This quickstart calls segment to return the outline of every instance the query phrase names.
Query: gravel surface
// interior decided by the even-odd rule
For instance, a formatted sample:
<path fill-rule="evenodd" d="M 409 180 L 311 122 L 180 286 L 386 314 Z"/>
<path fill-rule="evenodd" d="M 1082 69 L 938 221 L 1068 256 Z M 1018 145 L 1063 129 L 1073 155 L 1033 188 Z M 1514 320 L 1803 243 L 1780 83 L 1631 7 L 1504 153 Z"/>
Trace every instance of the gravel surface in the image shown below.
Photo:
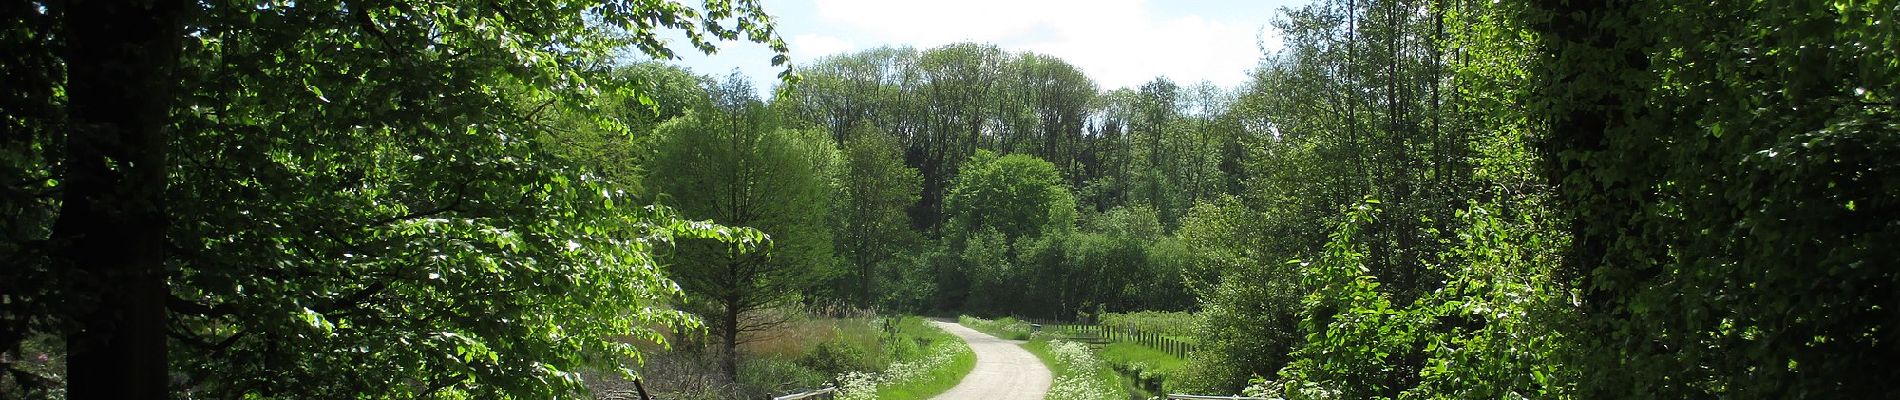
<path fill-rule="evenodd" d="M 1052 372 L 1033 354 L 1020 347 L 1021 341 L 1009 341 L 985 334 L 955 323 L 932 321 L 940 328 L 965 340 L 973 351 L 977 362 L 974 369 L 956 386 L 933 399 L 938 400 L 1035 400 L 1042 399 L 1051 386 Z"/>

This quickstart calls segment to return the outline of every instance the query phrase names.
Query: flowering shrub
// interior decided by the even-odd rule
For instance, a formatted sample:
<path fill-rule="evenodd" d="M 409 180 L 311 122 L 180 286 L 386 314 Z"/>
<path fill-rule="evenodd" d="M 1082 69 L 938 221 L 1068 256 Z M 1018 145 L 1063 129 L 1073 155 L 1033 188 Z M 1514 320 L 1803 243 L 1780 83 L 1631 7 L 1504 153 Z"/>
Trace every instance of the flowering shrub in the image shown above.
<path fill-rule="evenodd" d="M 1088 400 L 1111 399 L 1123 397 L 1112 385 L 1113 377 L 1106 373 L 1106 364 L 1085 344 L 1063 340 L 1053 340 L 1048 342 L 1047 349 L 1057 365 L 1053 366 L 1057 375 L 1050 390 L 1045 398 L 1051 400 Z"/>
<path fill-rule="evenodd" d="M 875 399 L 876 390 L 878 383 L 879 374 L 862 372 L 848 372 L 838 376 L 838 398 L 842 400 L 852 400 Z"/>
<path fill-rule="evenodd" d="M 958 356 L 971 351 L 962 341 L 952 339 L 929 347 L 927 355 L 917 359 L 895 362 L 883 371 L 875 372 L 848 372 L 838 376 L 839 398 L 845 400 L 876 399 L 879 387 L 902 385 L 929 378 L 935 371 L 951 367 Z"/>

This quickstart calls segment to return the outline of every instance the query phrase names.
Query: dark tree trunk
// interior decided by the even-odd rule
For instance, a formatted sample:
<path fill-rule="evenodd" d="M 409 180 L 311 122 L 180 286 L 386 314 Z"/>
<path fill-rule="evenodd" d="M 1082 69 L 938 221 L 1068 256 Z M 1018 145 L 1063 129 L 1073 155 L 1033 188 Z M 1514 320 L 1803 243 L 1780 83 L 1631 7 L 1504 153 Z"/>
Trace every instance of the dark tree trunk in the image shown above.
<path fill-rule="evenodd" d="M 1644 74 L 1649 68 L 1642 19 L 1634 10 L 1640 1 L 1573 2 L 1548 0 L 1534 3 L 1536 13 L 1549 16 L 1547 21 L 1533 20 L 1528 25 L 1543 36 L 1547 63 L 1536 69 L 1541 85 L 1537 94 L 1554 105 L 1543 111 L 1551 136 L 1542 146 L 1545 180 L 1556 188 L 1560 209 L 1567 209 L 1572 240 L 1559 278 L 1579 283 L 1583 358 L 1579 365 L 1610 366 L 1586 371 L 1581 379 L 1579 395 L 1584 398 L 1613 398 L 1632 387 L 1645 387 L 1662 381 L 1615 366 L 1628 360 L 1653 360 L 1654 352 L 1676 352 L 1657 348 L 1656 337 L 1631 326 L 1627 298 L 1638 286 L 1650 284 L 1661 271 L 1651 262 L 1616 243 L 1628 235 L 1644 234 L 1630 222 L 1655 202 L 1644 198 L 1656 177 L 1618 165 L 1620 147 L 1633 140 L 1632 125 L 1644 117 Z"/>
<path fill-rule="evenodd" d="M 1642 200 L 1626 194 L 1634 176 L 1618 180 L 1596 179 L 1591 175 L 1604 166 L 1592 163 L 1592 155 L 1607 152 L 1615 139 L 1611 133 L 1625 129 L 1641 105 L 1644 88 L 1639 81 L 1621 78 L 1630 73 L 1648 71 L 1649 63 L 1640 45 L 1625 43 L 1631 37 L 1619 34 L 1618 29 L 1640 32 L 1636 18 L 1627 14 L 1636 1 L 1576 2 L 1550 0 L 1534 3 L 1550 16 L 1549 21 L 1532 21 L 1530 26 L 1546 36 L 1546 53 L 1563 56 L 1540 69 L 1542 85 L 1540 96 L 1567 101 L 1566 107 L 1546 113 L 1551 137 L 1542 146 L 1546 182 L 1555 187 L 1570 212 L 1572 243 L 1567 255 L 1565 277 L 1585 282 L 1582 307 L 1593 316 L 1613 311 L 1611 294 L 1591 287 L 1591 271 L 1610 260 L 1610 246 L 1618 236 L 1625 234 L 1618 225 L 1630 220 L 1629 215 L 1644 208 Z"/>
<path fill-rule="evenodd" d="M 166 224 L 162 196 L 165 180 L 165 121 L 173 102 L 171 73 L 179 53 L 181 23 L 187 2 L 172 0 L 76 0 L 67 4 L 65 26 L 68 106 L 71 126 L 66 147 L 64 195 L 54 234 L 79 278 L 71 299 L 77 307 L 76 324 L 67 334 L 70 399 L 151 399 L 167 397 L 167 368 L 164 307 L 167 292 L 162 250 Z"/>
<path fill-rule="evenodd" d="M 721 371 L 726 377 L 736 379 L 738 355 L 737 351 L 738 323 L 740 316 L 735 300 L 729 304 L 722 323 L 721 347 L 722 351 L 720 362 Z"/>
<path fill-rule="evenodd" d="M 873 291 L 872 287 L 874 280 L 875 269 L 877 262 L 872 260 L 871 257 L 860 257 L 859 262 L 860 273 L 859 274 L 859 306 L 867 309 L 872 307 L 873 301 L 872 297 Z"/>

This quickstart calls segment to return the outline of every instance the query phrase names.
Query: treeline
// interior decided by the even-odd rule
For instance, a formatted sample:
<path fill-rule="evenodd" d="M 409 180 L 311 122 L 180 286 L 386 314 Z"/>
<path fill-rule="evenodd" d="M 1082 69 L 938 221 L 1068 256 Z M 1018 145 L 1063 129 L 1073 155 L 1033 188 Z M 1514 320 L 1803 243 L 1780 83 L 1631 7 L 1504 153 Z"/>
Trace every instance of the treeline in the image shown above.
<path fill-rule="evenodd" d="M 1103 311 L 1189 308 L 1194 300 L 1180 283 L 1180 270 L 1186 266 L 1185 248 L 1171 235 L 1189 206 L 1230 192 L 1245 180 L 1240 123 L 1229 111 L 1235 93 L 1206 83 L 1183 87 L 1162 77 L 1140 87 L 1103 91 L 1074 66 L 1049 55 L 1007 52 L 992 45 L 964 43 L 929 49 L 881 48 L 831 56 L 800 67 L 802 81 L 772 105 L 792 123 L 826 131 L 841 145 L 861 136 L 889 137 L 905 165 L 916 170 L 921 184 L 915 203 L 905 206 L 913 242 L 885 247 L 905 250 L 875 257 L 890 265 L 855 264 L 883 278 L 846 283 L 884 295 L 876 303 L 915 310 L 950 310 L 1070 319 Z M 877 184 L 849 179 L 850 185 Z"/>
<path fill-rule="evenodd" d="M 960 311 L 1069 317 L 1106 310 L 1185 309 L 1194 301 L 1179 282 L 1185 249 L 1171 238 L 1154 206 L 1119 204 L 1102 212 L 1080 205 L 1069 174 L 1045 159 L 986 144 L 971 144 L 961 131 L 937 135 L 957 139 L 934 144 L 919 141 L 931 135 L 895 135 L 867 122 L 840 126 L 845 132 L 828 132 L 822 124 L 799 117 L 796 98 L 759 99 L 751 83 L 735 75 L 719 81 L 651 62 L 618 68 L 609 74 L 630 82 L 650 82 L 669 98 L 656 102 L 662 121 L 629 143 L 612 131 L 582 129 L 560 134 L 578 144 L 565 153 L 576 158 L 615 156 L 582 163 L 596 166 L 590 173 L 640 183 L 642 198 L 692 218 L 754 229 L 771 239 L 767 244 L 737 248 L 718 240 L 685 240 L 666 252 L 667 274 L 685 290 L 686 307 L 702 317 L 714 335 L 728 376 L 739 366 L 739 345 L 777 324 L 768 311 L 796 303 L 831 304 L 838 302 L 899 312 Z M 633 98 L 604 97 L 586 111 L 637 120 L 652 109 Z M 914 155 L 937 153 L 954 158 L 955 176 L 926 174 L 930 160 L 913 167 Z M 967 110 L 983 129 L 975 138 L 1003 142 L 1017 134 L 991 132 L 994 109 Z M 932 179 L 945 180 L 940 211 L 931 211 L 926 192 Z M 1074 115 L 1090 116 L 1092 107 L 1073 110 Z M 809 75 L 804 82 L 822 82 L 825 76 Z M 815 92 L 800 84 L 791 93 Z M 942 129 L 968 129 L 961 122 Z M 1079 106 L 1096 97 L 1080 97 Z"/>

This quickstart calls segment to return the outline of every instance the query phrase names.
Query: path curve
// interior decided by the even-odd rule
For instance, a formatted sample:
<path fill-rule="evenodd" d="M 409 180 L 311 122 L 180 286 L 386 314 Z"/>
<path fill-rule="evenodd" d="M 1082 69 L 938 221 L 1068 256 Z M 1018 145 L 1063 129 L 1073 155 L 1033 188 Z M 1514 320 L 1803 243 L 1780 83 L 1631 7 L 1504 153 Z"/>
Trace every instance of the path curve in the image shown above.
<path fill-rule="evenodd" d="M 975 356 L 976 364 L 970 373 L 956 386 L 938 396 L 933 400 L 1038 400 L 1043 398 L 1051 386 L 1052 373 L 1037 357 L 1020 346 L 1024 342 L 1004 340 L 954 323 L 933 321 L 941 329 L 959 337 L 968 343 Z"/>

